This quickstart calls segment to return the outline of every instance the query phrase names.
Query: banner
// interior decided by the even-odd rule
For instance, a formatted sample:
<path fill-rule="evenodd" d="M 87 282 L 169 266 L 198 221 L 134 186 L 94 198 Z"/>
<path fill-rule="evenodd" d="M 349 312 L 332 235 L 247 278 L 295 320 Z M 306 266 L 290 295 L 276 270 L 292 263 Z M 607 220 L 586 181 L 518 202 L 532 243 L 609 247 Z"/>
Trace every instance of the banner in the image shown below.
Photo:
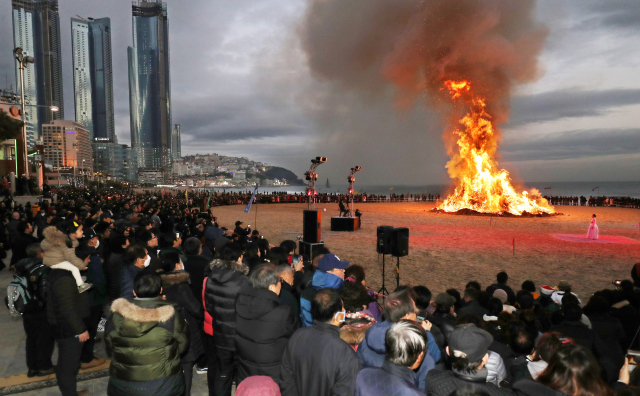
<path fill-rule="evenodd" d="M 257 182 L 254 191 L 248 204 L 244 210 L 245 213 L 249 213 L 250 210 L 256 194 L 258 190 L 258 184 Z"/>

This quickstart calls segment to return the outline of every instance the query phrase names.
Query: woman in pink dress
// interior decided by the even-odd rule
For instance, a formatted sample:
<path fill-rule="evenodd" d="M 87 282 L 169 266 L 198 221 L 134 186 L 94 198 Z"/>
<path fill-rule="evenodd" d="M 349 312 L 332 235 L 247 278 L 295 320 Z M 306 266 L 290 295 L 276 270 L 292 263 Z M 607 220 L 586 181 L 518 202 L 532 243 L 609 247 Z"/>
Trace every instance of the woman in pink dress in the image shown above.
<path fill-rule="evenodd" d="M 598 239 L 599 231 L 598 227 L 596 223 L 596 215 L 594 214 L 593 213 L 590 225 L 588 231 L 587 235 L 587 239 L 592 239 L 596 240 Z"/>

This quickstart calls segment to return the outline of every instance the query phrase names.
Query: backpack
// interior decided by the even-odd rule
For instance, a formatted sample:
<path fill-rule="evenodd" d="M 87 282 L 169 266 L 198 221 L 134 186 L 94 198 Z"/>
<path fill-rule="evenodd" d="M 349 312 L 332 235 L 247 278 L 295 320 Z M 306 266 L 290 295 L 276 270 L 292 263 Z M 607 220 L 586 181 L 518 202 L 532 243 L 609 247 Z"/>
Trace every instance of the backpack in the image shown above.
<path fill-rule="evenodd" d="M 35 283 L 42 274 L 38 272 L 45 266 L 42 264 L 37 264 L 25 274 L 14 274 L 12 282 L 7 286 L 7 297 L 5 297 L 5 303 L 12 316 L 21 316 L 26 313 L 39 311 L 43 309 L 45 305 L 45 301 L 41 301 L 33 287 L 30 287 L 30 281 Z"/>

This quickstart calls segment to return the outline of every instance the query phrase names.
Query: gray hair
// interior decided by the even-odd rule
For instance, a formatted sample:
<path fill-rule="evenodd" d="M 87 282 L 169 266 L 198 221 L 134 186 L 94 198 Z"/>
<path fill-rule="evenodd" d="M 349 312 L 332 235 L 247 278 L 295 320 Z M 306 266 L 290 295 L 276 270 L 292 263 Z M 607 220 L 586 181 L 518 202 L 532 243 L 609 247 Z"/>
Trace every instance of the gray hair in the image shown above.
<path fill-rule="evenodd" d="M 414 365 L 421 353 L 425 351 L 427 344 L 427 335 L 425 330 L 417 323 L 409 320 L 402 320 L 392 325 L 387 331 L 385 335 L 386 360 L 401 366 L 408 367 Z"/>
<path fill-rule="evenodd" d="M 254 289 L 268 289 L 272 285 L 276 285 L 280 282 L 280 278 L 275 266 L 276 265 L 270 264 L 263 264 L 254 268 L 254 269 L 249 276 L 249 280 L 252 285 Z"/>
<path fill-rule="evenodd" d="M 281 264 L 276 267 L 276 270 L 279 275 L 285 272 L 288 272 L 292 274 L 293 276 L 294 272 L 294 271 L 292 267 L 288 264 Z"/>

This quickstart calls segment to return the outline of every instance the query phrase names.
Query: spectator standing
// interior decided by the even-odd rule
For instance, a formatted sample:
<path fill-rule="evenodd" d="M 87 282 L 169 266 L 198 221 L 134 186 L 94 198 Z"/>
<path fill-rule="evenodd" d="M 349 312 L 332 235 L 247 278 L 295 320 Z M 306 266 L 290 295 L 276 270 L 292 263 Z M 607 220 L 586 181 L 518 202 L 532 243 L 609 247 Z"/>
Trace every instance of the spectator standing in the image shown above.
<path fill-rule="evenodd" d="M 216 368 L 213 381 L 209 383 L 209 392 L 218 396 L 227 396 L 231 394 L 232 383 L 235 377 L 236 367 L 235 339 L 236 327 L 236 319 L 235 300 L 241 289 L 249 283 L 247 276 L 248 268 L 242 262 L 242 251 L 239 245 L 232 243 L 224 247 L 220 259 L 214 259 L 209 265 L 209 275 L 205 286 L 204 297 L 205 308 L 213 319 L 213 337 L 209 338 L 213 344 L 212 346 L 215 351 L 216 365 L 209 361 L 209 371 L 215 366 Z"/>
<path fill-rule="evenodd" d="M 300 317 L 302 326 L 309 326 L 313 325 L 311 311 L 311 302 L 316 291 L 325 288 L 340 289 L 344 281 L 344 276 L 345 270 L 349 265 L 349 261 L 342 261 L 334 254 L 324 254 L 318 262 L 318 268 L 315 272 L 311 283 L 311 287 L 307 287 L 302 293 L 300 300 Z"/>
<path fill-rule="evenodd" d="M 28 257 L 26 250 L 27 250 L 27 247 L 34 243 L 38 242 L 36 238 L 32 236 L 33 228 L 27 221 L 22 221 L 17 224 L 17 235 L 14 239 L 12 249 L 12 255 L 10 265 L 12 267 L 20 260 Z"/>
<path fill-rule="evenodd" d="M 153 395 L 171 396 L 184 394 L 185 389 L 180 356 L 188 347 L 188 327 L 186 322 L 175 309 L 172 304 L 159 298 L 162 292 L 161 279 L 157 274 L 146 272 L 136 276 L 134 284 L 134 299 L 128 300 L 122 298 L 114 301 L 111 307 L 112 312 L 106 323 L 105 336 L 107 352 L 112 359 L 110 367 L 110 378 L 107 390 L 108 395 L 146 396 Z"/>
<path fill-rule="evenodd" d="M 355 396 L 386 396 L 390 394 L 413 396 L 426 395 L 415 385 L 416 381 L 414 370 L 419 368 L 427 352 L 427 339 L 425 330 L 415 322 L 407 320 L 403 320 L 390 326 L 385 335 L 385 343 L 386 351 L 385 360 L 381 368 L 366 367 L 357 374 Z"/>
<path fill-rule="evenodd" d="M 262 375 L 270 376 L 275 382 L 279 382 L 282 355 L 290 337 L 297 328 L 297 320 L 290 307 L 280 301 L 281 280 L 274 264 L 264 264 L 255 268 L 249 277 L 250 285 L 245 285 L 240 291 L 236 300 L 236 326 L 235 345 L 237 354 L 238 366 L 237 382 L 251 376 Z"/>
<path fill-rule="evenodd" d="M 283 304 L 288 305 L 291 309 L 296 318 L 299 318 L 299 300 L 295 297 L 294 290 L 294 269 L 290 265 L 286 264 L 279 264 L 276 268 L 280 278 L 281 282 L 281 288 L 279 297 Z"/>
<path fill-rule="evenodd" d="M 358 359 L 352 348 L 341 339 L 339 326 L 345 319 L 346 313 L 337 290 L 330 288 L 320 290 L 314 295 L 311 308 L 314 325 L 299 330 L 294 333 L 283 353 L 280 386 L 283 396 L 309 395 L 322 396 L 330 396 L 337 395 L 350 396 L 354 394 L 356 377 L 360 367 Z"/>
<path fill-rule="evenodd" d="M 202 243 L 195 237 L 190 237 L 184 241 L 184 251 L 186 255 L 186 261 L 183 261 L 185 271 L 189 273 L 190 279 L 190 285 L 192 292 L 199 302 L 202 298 L 203 281 L 205 277 L 204 274 L 205 270 L 208 266 L 210 260 L 203 256 L 202 255 Z"/>
<path fill-rule="evenodd" d="M 144 246 L 138 245 L 133 245 L 128 248 L 125 255 L 125 266 L 121 271 L 120 284 L 121 288 L 120 297 L 129 299 L 134 297 L 133 288 L 134 290 L 134 279 L 138 273 L 149 266 L 152 258 L 147 254 L 147 250 Z"/>
<path fill-rule="evenodd" d="M 108 297 L 110 303 L 121 296 L 121 274 L 122 270 L 125 266 L 125 253 L 129 245 L 129 240 L 123 235 L 117 235 L 114 237 L 109 239 L 112 249 L 108 260 L 105 261 L 104 269 Z"/>
<path fill-rule="evenodd" d="M 497 283 L 491 285 L 486 288 L 486 292 L 491 296 L 495 290 L 499 289 L 504 290 L 507 294 L 507 299 L 509 304 L 512 305 L 516 303 L 516 297 L 515 293 L 511 287 L 507 285 L 508 280 L 509 278 L 507 272 L 502 271 L 496 275 Z"/>

